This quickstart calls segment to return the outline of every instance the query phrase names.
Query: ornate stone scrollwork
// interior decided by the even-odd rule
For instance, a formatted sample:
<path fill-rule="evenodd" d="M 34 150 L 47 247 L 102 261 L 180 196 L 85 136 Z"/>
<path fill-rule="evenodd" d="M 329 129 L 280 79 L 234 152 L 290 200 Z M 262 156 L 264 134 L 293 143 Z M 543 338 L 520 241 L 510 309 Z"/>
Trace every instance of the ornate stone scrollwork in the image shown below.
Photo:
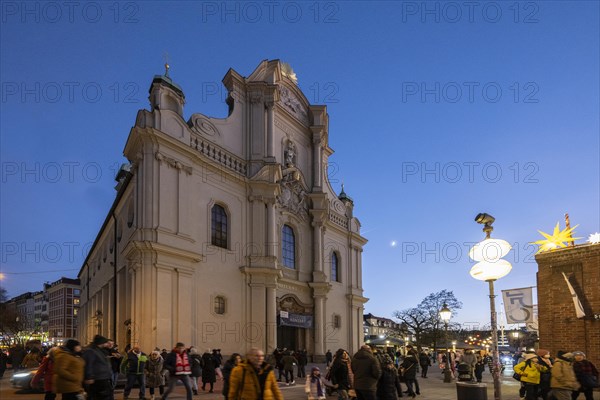
<path fill-rule="evenodd" d="M 202 115 L 198 114 L 193 114 L 188 123 L 192 131 L 196 133 L 201 134 L 212 137 L 216 136 L 220 136 L 220 132 L 210 120 L 206 117 Z"/>
<path fill-rule="evenodd" d="M 306 221 L 308 214 L 308 206 L 306 202 L 307 197 L 307 193 L 302 184 L 299 171 L 295 168 L 291 167 L 283 171 L 283 179 L 279 182 L 281 187 L 281 193 L 277 198 L 277 203 L 281 208 L 285 209 L 299 218 L 303 221 Z"/>
<path fill-rule="evenodd" d="M 303 122 L 308 122 L 308 116 L 307 111 L 305 108 L 295 95 L 288 88 L 284 86 L 280 86 L 280 103 L 286 108 L 292 112 L 297 118 Z"/>

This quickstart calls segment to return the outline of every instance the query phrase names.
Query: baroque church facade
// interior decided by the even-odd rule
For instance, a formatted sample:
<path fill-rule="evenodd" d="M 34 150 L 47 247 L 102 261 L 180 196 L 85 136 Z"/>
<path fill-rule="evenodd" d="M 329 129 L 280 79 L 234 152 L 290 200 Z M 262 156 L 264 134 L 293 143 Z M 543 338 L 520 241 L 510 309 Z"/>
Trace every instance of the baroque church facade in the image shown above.
<path fill-rule="evenodd" d="M 222 81 L 228 92 L 229 115 L 224 120 L 194 113 L 186 122 L 183 115 L 185 97 L 182 89 L 166 74 L 155 76 L 150 88 L 150 110 L 140 110 L 123 151 L 129 162 L 118 174 L 117 196 L 78 275 L 82 286 L 80 316 L 81 339 L 88 341 L 97 333 L 114 338 L 119 345 L 138 344 L 142 349 L 169 348 L 177 341 L 203 348 L 220 348 L 224 355 L 260 347 L 271 353 L 276 347 L 307 349 L 318 361 L 328 349 L 346 348 L 352 355 L 362 345 L 364 302 L 362 283 L 362 250 L 367 241 L 361 236 L 359 220 L 353 215 L 353 200 L 343 192 L 337 196 L 327 178 L 328 159 L 333 152 L 328 143 L 328 113 L 325 105 L 311 105 L 296 84 L 295 74 L 287 64 L 274 60 L 261 62 L 248 78 L 230 69 Z"/>

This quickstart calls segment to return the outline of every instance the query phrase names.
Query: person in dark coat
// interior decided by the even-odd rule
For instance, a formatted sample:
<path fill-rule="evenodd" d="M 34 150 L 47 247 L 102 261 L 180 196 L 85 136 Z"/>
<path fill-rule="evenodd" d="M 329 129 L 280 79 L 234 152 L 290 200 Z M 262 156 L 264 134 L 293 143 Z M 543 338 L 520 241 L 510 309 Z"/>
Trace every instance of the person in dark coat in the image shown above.
<path fill-rule="evenodd" d="M 297 359 L 293 356 L 291 351 L 288 351 L 284 357 L 283 356 L 282 363 L 283 363 L 286 382 L 289 386 L 291 384 L 295 384 L 294 377 L 294 367 L 297 363 Z"/>
<path fill-rule="evenodd" d="M 599 381 L 599 371 L 593 363 L 586 359 L 586 354 L 580 351 L 576 351 L 572 353 L 574 357 L 573 368 L 576 377 L 581 386 L 578 390 L 573 392 L 572 399 L 575 400 L 579 397 L 580 393 L 584 393 L 585 399 L 588 400 L 593 400 L 594 383 L 597 385 Z"/>
<path fill-rule="evenodd" d="M 189 375 L 191 375 L 191 368 L 188 355 L 185 349 L 184 343 L 178 342 L 173 349 L 167 356 L 163 364 L 163 368 L 169 371 L 169 380 L 167 389 L 163 394 L 161 398 L 163 400 L 167 400 L 169 395 L 175 387 L 177 382 L 181 381 L 185 387 L 186 391 L 186 400 L 192 400 L 193 394 L 190 381 L 189 380 Z"/>
<path fill-rule="evenodd" d="M 431 359 L 429 355 L 424 351 L 422 351 L 419 356 L 419 363 L 421 367 L 421 377 L 423 378 L 427 378 L 427 374 L 429 366 L 431 366 Z"/>
<path fill-rule="evenodd" d="M 297 373 L 297 377 L 301 378 L 305 378 L 306 374 L 305 370 L 308 360 L 307 352 L 305 349 L 298 351 L 296 356 L 298 363 Z"/>
<path fill-rule="evenodd" d="M 400 367 L 400 370 L 407 386 L 408 390 L 408 395 L 414 398 L 417 394 L 421 394 L 420 393 L 417 387 L 416 393 L 412 386 L 416 384 L 416 371 L 418 364 L 416 357 L 412 353 L 408 353 L 404 359 Z"/>
<path fill-rule="evenodd" d="M 119 352 L 118 347 L 111 339 L 108 343 L 108 348 L 109 360 L 111 364 L 112 372 L 112 384 L 114 390 L 117 384 L 120 371 L 120 366 L 122 359 L 123 355 Z"/>
<path fill-rule="evenodd" d="M 325 355 L 326 357 L 326 366 L 329 367 L 333 360 L 333 356 L 330 350 L 328 349 Z"/>
<path fill-rule="evenodd" d="M 398 374 L 392 359 L 389 355 L 385 355 L 383 358 L 382 374 L 378 382 L 377 391 L 377 396 L 378 400 L 396 400 L 400 397 L 402 397 L 402 391 Z"/>
<path fill-rule="evenodd" d="M 204 392 L 207 382 L 209 385 L 209 393 L 213 393 L 213 387 L 216 380 L 215 361 L 214 359 L 209 348 L 202 356 L 202 389 Z"/>
<path fill-rule="evenodd" d="M 238 365 L 242 360 L 241 355 L 237 353 L 233 353 L 229 359 L 225 363 L 223 370 L 223 383 L 224 381 L 222 393 L 225 397 L 225 400 L 228 400 L 229 385 L 230 377 L 232 371 L 234 367 Z"/>
<path fill-rule="evenodd" d="M 191 367 L 191 376 L 192 388 L 194 395 L 198 395 L 198 378 L 202 376 L 202 356 L 198 352 L 196 348 L 192 346 L 189 350 L 189 355 Z"/>
<path fill-rule="evenodd" d="M 144 400 L 145 396 L 146 383 L 145 376 L 145 366 L 148 359 L 145 353 L 141 352 L 139 346 L 134 345 L 122 362 L 123 371 L 127 377 L 127 382 L 124 391 L 124 399 L 128 399 L 133 386 L 137 383 L 139 386 L 139 398 Z"/>
<path fill-rule="evenodd" d="M 349 355 L 345 350 L 339 349 L 336 353 L 336 355 L 330 367 L 330 372 L 329 374 L 331 382 L 336 388 L 338 395 L 338 400 L 345 400 L 349 399 L 348 391 L 351 387 L 350 373 L 349 368 Z"/>
<path fill-rule="evenodd" d="M 0 378 L 2 378 L 7 368 L 8 361 L 8 357 L 4 351 L 5 350 L 0 349 Z"/>
<path fill-rule="evenodd" d="M 477 359 L 474 370 L 475 377 L 478 383 L 482 383 L 482 375 L 485 369 L 485 365 L 486 365 L 481 355 L 476 355 Z"/>
<path fill-rule="evenodd" d="M 27 353 L 26 352 L 22 345 L 17 345 L 10 349 L 9 354 L 8 363 L 12 365 L 13 371 L 17 371 L 23 368 L 21 365 Z"/>
<path fill-rule="evenodd" d="M 354 388 L 356 392 L 358 400 L 376 400 L 377 383 L 381 375 L 381 366 L 368 345 L 363 345 L 354 356 L 352 360 L 351 367 L 354 374 Z"/>
<path fill-rule="evenodd" d="M 88 400 L 113 400 L 112 369 L 109 359 L 108 347 L 110 346 L 108 339 L 100 335 L 95 335 L 93 341 L 83 353 L 83 358 L 85 362 L 85 378 L 86 390 L 88 394 Z"/>

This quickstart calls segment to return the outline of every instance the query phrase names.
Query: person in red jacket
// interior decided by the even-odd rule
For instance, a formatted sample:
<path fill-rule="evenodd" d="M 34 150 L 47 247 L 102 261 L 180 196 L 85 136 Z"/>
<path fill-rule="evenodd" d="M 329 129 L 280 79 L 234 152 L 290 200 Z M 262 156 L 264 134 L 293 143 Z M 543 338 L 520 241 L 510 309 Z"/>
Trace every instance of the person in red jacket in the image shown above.
<path fill-rule="evenodd" d="M 52 379 L 54 367 L 54 357 L 53 353 L 55 349 L 54 347 L 49 350 L 47 354 L 43 359 L 38 369 L 31 382 L 31 386 L 34 388 L 39 386 L 41 379 L 43 379 L 44 383 L 44 387 L 45 395 L 44 400 L 56 400 L 56 395 L 52 389 Z"/>

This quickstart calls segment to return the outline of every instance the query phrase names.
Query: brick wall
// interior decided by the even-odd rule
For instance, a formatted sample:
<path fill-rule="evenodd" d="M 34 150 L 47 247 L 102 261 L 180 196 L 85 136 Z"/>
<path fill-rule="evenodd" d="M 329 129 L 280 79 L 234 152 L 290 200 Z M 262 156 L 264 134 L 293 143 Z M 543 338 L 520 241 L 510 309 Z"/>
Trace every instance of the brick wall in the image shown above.
<path fill-rule="evenodd" d="M 600 366 L 600 320 L 593 317 L 600 314 L 600 244 L 585 244 L 535 255 L 538 264 L 537 283 L 539 323 L 539 347 L 550 350 L 554 357 L 559 350 L 572 351 L 583 351 L 596 366 Z M 576 317 L 575 309 L 570 292 L 561 272 L 566 274 L 574 288 L 587 316 L 581 320 Z"/>

